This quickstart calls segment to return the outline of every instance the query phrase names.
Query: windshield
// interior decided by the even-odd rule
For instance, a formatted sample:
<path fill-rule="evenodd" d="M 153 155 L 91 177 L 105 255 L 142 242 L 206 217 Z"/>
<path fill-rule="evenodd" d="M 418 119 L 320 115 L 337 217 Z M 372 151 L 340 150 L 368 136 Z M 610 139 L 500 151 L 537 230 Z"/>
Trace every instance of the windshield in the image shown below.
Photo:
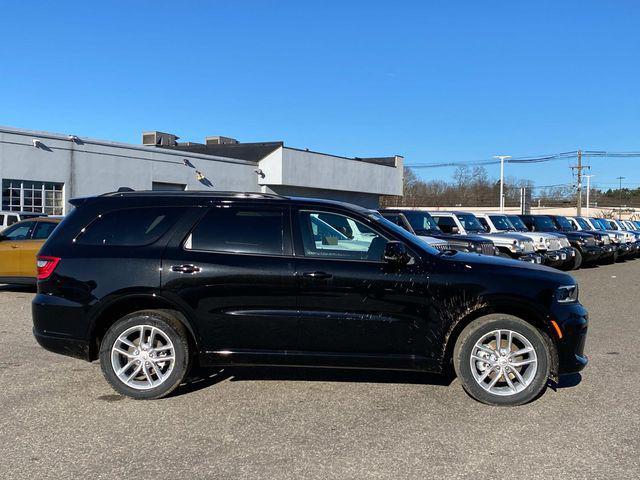
<path fill-rule="evenodd" d="M 368 215 L 368 217 L 378 223 L 383 225 L 395 233 L 402 238 L 409 241 L 411 243 L 418 243 L 428 252 L 432 254 L 437 254 L 441 253 L 424 240 L 385 218 L 379 212 L 373 212 Z"/>
<path fill-rule="evenodd" d="M 508 215 L 508 219 L 516 230 L 519 231 L 524 232 L 528 232 L 528 230 L 526 226 L 518 216 L 512 215 Z"/>
<path fill-rule="evenodd" d="M 403 213 L 409 222 L 411 226 L 417 233 L 428 232 L 441 232 L 435 220 L 429 213 L 425 212 L 414 211 L 410 212 L 404 211 Z"/>
<path fill-rule="evenodd" d="M 557 222 L 560 226 L 560 229 L 564 231 L 575 231 L 576 227 L 565 217 L 561 216 L 556 216 L 555 218 Z"/>
<path fill-rule="evenodd" d="M 485 233 L 485 229 L 478 220 L 473 214 L 457 214 L 456 216 L 462 225 L 464 229 L 468 232 L 480 232 Z"/>
<path fill-rule="evenodd" d="M 533 220 L 536 231 L 556 231 L 558 230 L 551 218 L 544 216 L 533 216 Z"/>
<path fill-rule="evenodd" d="M 516 229 L 505 215 L 488 215 L 493 224 L 496 229 L 500 231 L 516 231 Z"/>
<path fill-rule="evenodd" d="M 583 218 L 579 217 L 575 218 L 576 221 L 579 225 L 581 229 L 586 230 L 591 230 L 592 228 Z"/>
<path fill-rule="evenodd" d="M 597 230 L 608 230 L 608 227 L 600 222 L 600 220 L 594 218 L 590 218 L 591 222 Z"/>

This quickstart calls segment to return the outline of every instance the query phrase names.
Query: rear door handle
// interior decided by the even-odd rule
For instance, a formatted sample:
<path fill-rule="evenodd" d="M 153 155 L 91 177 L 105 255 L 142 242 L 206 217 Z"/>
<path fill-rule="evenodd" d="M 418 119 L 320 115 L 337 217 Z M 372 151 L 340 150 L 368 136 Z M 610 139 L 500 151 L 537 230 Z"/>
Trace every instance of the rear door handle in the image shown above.
<path fill-rule="evenodd" d="M 191 274 L 197 273 L 201 271 L 201 268 L 195 265 L 189 264 L 184 264 L 182 265 L 175 265 L 171 267 L 171 271 L 180 273 Z"/>
<path fill-rule="evenodd" d="M 317 271 L 315 272 L 306 272 L 301 275 L 306 278 L 310 278 L 320 280 L 330 279 L 334 276 L 332 274 L 324 272 Z"/>

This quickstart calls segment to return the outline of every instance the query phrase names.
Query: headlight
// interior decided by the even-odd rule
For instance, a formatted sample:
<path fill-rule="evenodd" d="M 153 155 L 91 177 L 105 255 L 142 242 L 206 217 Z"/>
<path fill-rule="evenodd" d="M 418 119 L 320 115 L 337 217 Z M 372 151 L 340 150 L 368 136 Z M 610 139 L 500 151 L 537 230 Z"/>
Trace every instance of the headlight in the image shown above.
<path fill-rule="evenodd" d="M 544 242 L 547 246 L 550 246 L 551 244 L 551 240 L 550 238 L 546 238 L 545 237 Z"/>
<path fill-rule="evenodd" d="M 570 286 L 565 286 L 559 287 L 556 291 L 555 296 L 557 303 L 573 303 L 578 301 L 578 296 L 579 292 L 578 285 L 572 285 Z"/>
<path fill-rule="evenodd" d="M 522 250 L 522 242 L 520 241 L 514 240 L 511 245 L 510 249 L 515 252 L 518 252 Z"/>

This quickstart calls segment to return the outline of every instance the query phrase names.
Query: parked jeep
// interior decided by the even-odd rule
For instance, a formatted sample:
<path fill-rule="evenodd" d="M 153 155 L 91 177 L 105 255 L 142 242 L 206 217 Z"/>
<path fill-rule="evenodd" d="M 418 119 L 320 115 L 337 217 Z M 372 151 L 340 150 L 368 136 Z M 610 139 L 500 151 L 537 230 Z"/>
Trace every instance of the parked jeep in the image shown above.
<path fill-rule="evenodd" d="M 602 248 L 603 252 L 598 260 L 598 263 L 605 264 L 615 263 L 618 257 L 618 248 L 617 243 L 612 241 L 611 237 L 608 233 L 594 229 L 583 217 L 564 217 L 575 231 L 587 233 L 593 235 L 598 246 Z"/>
<path fill-rule="evenodd" d="M 541 259 L 535 252 L 534 244 L 528 237 L 513 233 L 493 234 L 487 233 L 482 225 L 473 213 L 456 211 L 448 212 L 438 211 L 431 213 L 438 225 L 445 233 L 469 235 L 472 234 L 492 241 L 498 249 L 500 256 L 507 258 L 511 258 L 532 263 L 540 263 Z"/>
<path fill-rule="evenodd" d="M 446 241 L 449 248 L 457 251 L 471 253 L 476 253 L 493 256 L 499 253 L 491 240 L 475 235 L 459 235 L 443 232 L 438 226 L 434 218 L 427 211 L 406 209 L 400 210 L 392 209 L 380 210 L 380 212 L 383 216 L 422 238 L 434 238 Z"/>
<path fill-rule="evenodd" d="M 627 238 L 632 245 L 635 252 L 630 255 L 632 256 L 638 256 L 640 249 L 640 233 L 634 229 L 629 229 L 627 225 L 626 226 L 622 220 L 608 219 L 598 219 L 602 222 L 606 222 L 611 229 L 619 232 L 623 232 L 629 235 Z"/>
<path fill-rule="evenodd" d="M 104 377 L 117 392 L 140 400 L 165 397 L 182 383 L 192 365 L 223 367 L 248 365 L 396 369 L 444 373 L 454 369 L 464 389 L 475 399 L 493 405 L 520 405 L 541 396 L 550 379 L 582 370 L 588 362 L 584 352 L 588 321 L 587 311 L 578 301 L 578 285 L 570 275 L 541 266 L 502 258 L 438 250 L 371 210 L 338 202 L 271 195 L 194 192 L 121 192 L 70 201 L 75 207 L 44 244 L 38 256 L 38 292 L 32 304 L 35 339 L 46 349 L 90 361 L 99 359 Z M 319 217 L 337 216 L 352 220 L 366 236 L 346 239 L 317 229 Z"/>
<path fill-rule="evenodd" d="M 603 234 L 590 233 L 578 231 L 566 217 L 559 215 L 546 215 L 552 221 L 558 232 L 566 235 L 571 245 L 576 251 L 576 258 L 575 262 L 578 267 L 582 264 L 593 265 L 598 262 L 605 252 L 605 249 L 598 244 Z"/>
<path fill-rule="evenodd" d="M 566 259 L 562 264 L 556 267 L 565 270 L 573 270 L 576 264 L 575 261 L 577 255 L 576 250 L 572 248 L 567 236 L 557 231 L 551 219 L 543 216 L 523 215 L 518 215 L 518 217 L 530 232 L 545 233 L 555 236 L 559 241 L 561 248 L 560 250 L 562 258 L 566 257 Z"/>

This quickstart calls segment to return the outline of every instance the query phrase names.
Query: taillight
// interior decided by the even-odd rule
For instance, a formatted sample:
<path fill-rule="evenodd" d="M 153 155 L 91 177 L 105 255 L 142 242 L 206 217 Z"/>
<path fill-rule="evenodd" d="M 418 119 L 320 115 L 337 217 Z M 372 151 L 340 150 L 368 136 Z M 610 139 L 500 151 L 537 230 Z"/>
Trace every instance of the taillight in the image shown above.
<path fill-rule="evenodd" d="M 37 256 L 37 279 L 42 280 L 47 279 L 53 272 L 57 266 L 60 261 L 60 257 L 44 256 Z"/>

